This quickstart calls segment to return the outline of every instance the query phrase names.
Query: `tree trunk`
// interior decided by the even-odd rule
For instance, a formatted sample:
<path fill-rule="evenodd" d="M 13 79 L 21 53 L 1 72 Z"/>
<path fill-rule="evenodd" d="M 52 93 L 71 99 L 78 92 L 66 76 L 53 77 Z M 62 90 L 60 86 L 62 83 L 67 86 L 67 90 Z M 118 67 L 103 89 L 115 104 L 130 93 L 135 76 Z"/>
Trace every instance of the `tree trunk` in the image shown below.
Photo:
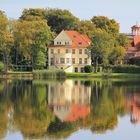
<path fill-rule="evenodd" d="M 4 73 L 7 74 L 8 72 L 8 66 L 7 65 L 8 61 L 7 54 L 5 53 L 3 53 L 3 57 L 4 65 Z"/>
<path fill-rule="evenodd" d="M 98 70 L 98 56 L 95 61 L 95 71 L 97 74 Z"/>

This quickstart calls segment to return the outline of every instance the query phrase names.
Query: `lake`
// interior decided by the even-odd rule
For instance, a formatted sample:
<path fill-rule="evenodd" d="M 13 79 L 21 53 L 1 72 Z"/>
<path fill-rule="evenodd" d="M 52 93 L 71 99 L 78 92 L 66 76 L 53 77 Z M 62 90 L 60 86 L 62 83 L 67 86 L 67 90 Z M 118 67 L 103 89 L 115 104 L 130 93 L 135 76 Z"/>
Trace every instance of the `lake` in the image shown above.
<path fill-rule="evenodd" d="M 48 139 L 52 140 L 56 139 L 81 140 L 93 140 L 91 139 L 98 140 L 139 140 L 140 134 L 140 82 L 135 80 L 100 80 L 71 80 L 66 80 L 51 81 L 43 80 L 0 80 L 0 139 L 9 140 L 37 139 Z"/>

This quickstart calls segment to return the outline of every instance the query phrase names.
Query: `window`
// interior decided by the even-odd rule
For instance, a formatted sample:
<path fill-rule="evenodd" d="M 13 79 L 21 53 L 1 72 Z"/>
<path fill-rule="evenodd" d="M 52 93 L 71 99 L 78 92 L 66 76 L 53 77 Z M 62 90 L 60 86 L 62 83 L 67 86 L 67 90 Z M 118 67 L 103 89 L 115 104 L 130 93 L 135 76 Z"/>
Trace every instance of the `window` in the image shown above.
<path fill-rule="evenodd" d="M 54 58 L 51 58 L 51 65 L 54 65 Z"/>
<path fill-rule="evenodd" d="M 63 64 L 65 63 L 65 59 L 64 58 L 60 58 L 60 63 Z"/>
<path fill-rule="evenodd" d="M 66 49 L 66 53 L 69 53 L 69 51 L 70 50 Z"/>
<path fill-rule="evenodd" d="M 89 53 L 88 52 L 87 48 L 86 50 L 85 48 L 85 54 Z"/>
<path fill-rule="evenodd" d="M 75 49 L 72 49 L 72 54 L 75 54 Z"/>
<path fill-rule="evenodd" d="M 82 49 L 79 49 L 79 54 L 82 54 Z"/>
<path fill-rule="evenodd" d="M 77 43 L 80 45 L 82 45 L 82 42 Z"/>
<path fill-rule="evenodd" d="M 75 68 L 75 72 L 78 72 L 78 68 L 76 66 Z"/>
<path fill-rule="evenodd" d="M 55 53 L 54 52 L 53 48 L 52 50 L 51 48 L 51 54 Z"/>
<path fill-rule="evenodd" d="M 72 58 L 72 64 L 75 64 L 75 58 Z"/>
<path fill-rule="evenodd" d="M 60 53 L 60 49 L 58 49 L 58 53 Z"/>
<path fill-rule="evenodd" d="M 57 42 L 57 45 L 61 45 L 61 42 Z"/>
<path fill-rule="evenodd" d="M 79 58 L 79 64 L 82 64 L 82 58 Z"/>
<path fill-rule="evenodd" d="M 87 58 L 85 58 L 84 61 L 85 64 L 87 64 Z"/>
<path fill-rule="evenodd" d="M 65 45 L 69 45 L 69 42 L 65 42 Z"/>
<path fill-rule="evenodd" d="M 66 58 L 66 63 L 69 63 L 69 58 Z"/>
<path fill-rule="evenodd" d="M 81 68 L 81 72 L 84 72 L 84 68 L 82 66 Z"/>

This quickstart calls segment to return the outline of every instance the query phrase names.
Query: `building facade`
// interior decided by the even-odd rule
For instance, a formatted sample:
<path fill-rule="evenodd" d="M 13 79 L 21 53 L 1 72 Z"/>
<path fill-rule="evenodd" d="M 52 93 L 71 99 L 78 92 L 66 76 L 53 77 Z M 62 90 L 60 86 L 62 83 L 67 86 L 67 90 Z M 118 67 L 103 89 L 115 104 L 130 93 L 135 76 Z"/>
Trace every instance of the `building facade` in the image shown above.
<path fill-rule="evenodd" d="M 129 38 L 131 42 L 131 46 L 128 48 L 126 50 L 127 53 L 126 60 L 130 60 L 128 61 L 132 60 L 132 62 L 136 60 L 139 60 L 140 58 L 140 26 L 136 25 L 132 26 L 131 29 L 132 30 L 131 34 L 128 34 L 128 38 Z"/>
<path fill-rule="evenodd" d="M 84 67 L 87 65 L 91 65 L 91 59 L 89 55 L 88 47 L 90 46 L 91 42 L 89 38 L 85 35 L 83 35 L 79 33 L 76 31 L 65 31 L 63 30 L 54 40 L 53 44 L 50 45 L 48 50 L 48 54 L 49 58 L 48 57 L 49 65 L 49 69 L 62 69 L 67 72 L 84 72 Z"/>

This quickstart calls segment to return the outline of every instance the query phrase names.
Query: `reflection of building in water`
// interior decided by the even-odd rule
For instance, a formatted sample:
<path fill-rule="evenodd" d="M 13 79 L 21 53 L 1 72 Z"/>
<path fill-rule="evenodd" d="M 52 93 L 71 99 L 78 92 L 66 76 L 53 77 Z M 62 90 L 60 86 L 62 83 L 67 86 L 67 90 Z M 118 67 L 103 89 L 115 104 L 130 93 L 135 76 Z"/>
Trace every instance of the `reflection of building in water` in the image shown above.
<path fill-rule="evenodd" d="M 62 121 L 74 121 L 85 117 L 89 114 L 90 110 L 89 104 L 90 104 L 91 87 L 87 86 L 84 85 L 84 82 L 80 81 L 78 81 L 66 80 L 65 82 L 61 83 L 49 83 L 48 100 L 49 105 L 52 109 L 55 115 Z"/>
<path fill-rule="evenodd" d="M 131 113 L 130 111 L 131 115 L 131 122 L 134 123 L 140 122 L 140 95 L 138 94 L 134 94 L 128 99 L 127 100 L 127 105 L 130 109 Z"/>

